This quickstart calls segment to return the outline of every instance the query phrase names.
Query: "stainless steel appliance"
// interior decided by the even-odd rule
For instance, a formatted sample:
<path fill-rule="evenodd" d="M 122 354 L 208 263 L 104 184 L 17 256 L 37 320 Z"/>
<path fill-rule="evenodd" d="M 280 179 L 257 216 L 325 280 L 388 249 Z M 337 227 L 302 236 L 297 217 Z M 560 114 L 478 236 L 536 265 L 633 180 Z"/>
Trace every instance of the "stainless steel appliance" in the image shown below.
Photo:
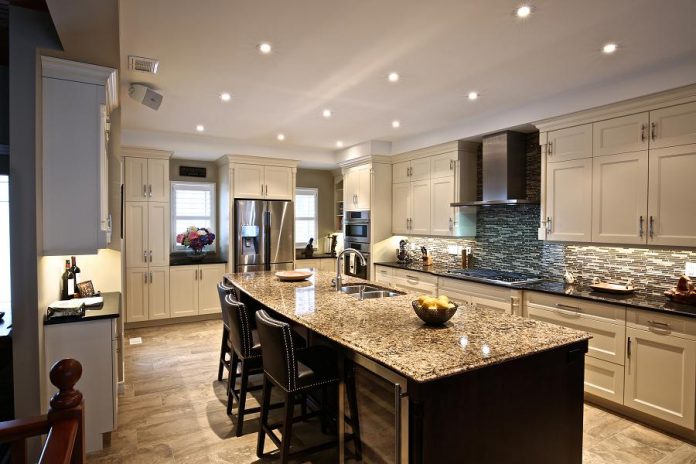
<path fill-rule="evenodd" d="M 512 286 L 516 284 L 529 283 L 537 282 L 543 280 L 537 275 L 517 272 L 493 270 L 489 269 L 474 268 L 472 269 L 458 269 L 447 271 L 453 276 L 461 276 L 465 277 L 469 280 L 473 280 L 490 283 Z"/>
<path fill-rule="evenodd" d="M 369 279 L 370 255 L 370 211 L 346 211 L 344 214 L 344 249 L 352 248 L 360 251 L 365 258 L 364 265 L 358 257 L 354 254 L 349 255 L 344 261 L 344 274 L 365 279 Z"/>
<path fill-rule="evenodd" d="M 293 205 L 291 201 L 272 200 L 241 200 L 235 200 L 235 267 L 237 272 L 248 272 L 268 270 L 279 270 L 292 269 L 295 250 L 293 231 L 294 227 L 294 216 Z"/>

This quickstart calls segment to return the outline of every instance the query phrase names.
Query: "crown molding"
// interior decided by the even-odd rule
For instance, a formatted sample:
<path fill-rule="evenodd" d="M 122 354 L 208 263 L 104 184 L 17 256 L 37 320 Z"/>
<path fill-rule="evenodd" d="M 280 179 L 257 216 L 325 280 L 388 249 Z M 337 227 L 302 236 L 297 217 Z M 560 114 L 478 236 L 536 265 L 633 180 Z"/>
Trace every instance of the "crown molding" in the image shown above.
<path fill-rule="evenodd" d="M 344 161 L 339 163 L 339 166 L 343 169 L 349 168 L 357 166 L 362 165 L 373 163 L 382 164 L 392 164 L 391 156 L 383 155 L 366 155 L 363 156 Z"/>
<path fill-rule="evenodd" d="M 52 78 L 105 86 L 107 108 L 109 112 L 119 106 L 118 81 L 118 70 L 111 68 L 85 63 L 83 63 L 41 55 L 42 77 Z"/>
<path fill-rule="evenodd" d="M 169 160 L 174 153 L 171 151 L 160 150 L 149 148 L 141 147 L 121 146 L 121 156 L 124 157 L 147 158 L 165 159 Z"/>
<path fill-rule="evenodd" d="M 266 165 L 268 166 L 279 166 L 297 168 L 299 164 L 299 160 L 293 160 L 287 159 L 266 157 L 231 154 L 227 154 L 219 158 L 215 163 L 219 165 L 238 164 Z"/>

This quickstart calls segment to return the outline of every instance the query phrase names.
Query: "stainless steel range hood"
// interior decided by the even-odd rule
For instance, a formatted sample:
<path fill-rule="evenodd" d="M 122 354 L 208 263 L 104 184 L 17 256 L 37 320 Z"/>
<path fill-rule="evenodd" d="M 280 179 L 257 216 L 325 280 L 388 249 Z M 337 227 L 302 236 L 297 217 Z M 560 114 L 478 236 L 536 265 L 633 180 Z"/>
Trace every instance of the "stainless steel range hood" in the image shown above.
<path fill-rule="evenodd" d="M 482 179 L 483 194 L 481 201 L 463 201 L 452 203 L 452 207 L 468 206 L 507 205 L 538 203 L 527 199 L 526 188 L 526 173 L 527 167 L 526 144 L 526 134 L 515 132 L 507 131 L 483 138 Z"/>

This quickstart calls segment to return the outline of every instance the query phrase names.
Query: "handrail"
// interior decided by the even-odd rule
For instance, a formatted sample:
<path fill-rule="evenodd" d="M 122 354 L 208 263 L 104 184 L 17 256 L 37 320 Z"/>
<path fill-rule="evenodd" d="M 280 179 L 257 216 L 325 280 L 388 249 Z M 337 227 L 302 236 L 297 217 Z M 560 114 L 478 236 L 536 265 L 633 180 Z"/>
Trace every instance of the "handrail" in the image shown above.
<path fill-rule="evenodd" d="M 40 458 L 39 464 L 82 464 L 86 462 L 85 451 L 84 406 L 81 392 L 73 388 L 82 375 L 82 365 L 74 359 L 64 359 L 54 364 L 50 372 L 50 381 L 60 390 L 51 398 L 49 412 L 45 415 L 0 422 L 0 442 L 9 443 L 13 463 L 26 463 L 26 446 L 25 439 L 31 437 L 49 433 Z"/>

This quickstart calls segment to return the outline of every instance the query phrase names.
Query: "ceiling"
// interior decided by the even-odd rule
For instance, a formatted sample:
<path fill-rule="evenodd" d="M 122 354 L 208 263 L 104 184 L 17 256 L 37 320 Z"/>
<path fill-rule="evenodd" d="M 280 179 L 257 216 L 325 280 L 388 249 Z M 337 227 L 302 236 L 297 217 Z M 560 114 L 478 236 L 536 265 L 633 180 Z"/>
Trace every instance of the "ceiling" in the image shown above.
<path fill-rule="evenodd" d="M 524 21 L 515 17 L 516 0 L 461 1 L 339 0 L 249 1 L 207 0 L 193 8 L 191 0 L 120 0 L 120 44 L 123 96 L 131 82 L 147 82 L 165 96 L 157 112 L 124 97 L 122 117 L 125 139 L 131 137 L 143 144 L 168 142 L 180 156 L 214 159 L 221 153 L 244 149 L 251 155 L 255 147 L 270 154 L 291 153 L 301 159 L 305 151 L 315 164 L 336 162 L 331 157 L 339 139 L 347 146 L 369 140 L 391 141 L 393 153 L 523 124 L 531 121 L 696 82 L 696 3 L 692 0 L 640 0 L 532 1 L 535 12 Z M 160 59 L 159 74 L 150 75 L 126 69 L 129 54 Z M 601 46 L 611 40 L 620 46 L 614 55 L 602 55 Z M 272 54 L 260 55 L 256 46 L 266 40 L 273 45 Z M 390 71 L 400 72 L 400 82 L 390 83 L 386 78 Z M 218 95 L 225 90 L 233 96 L 228 104 L 221 102 Z M 479 100 L 469 102 L 466 95 L 473 90 L 481 94 Z M 321 117 L 325 107 L 334 111 L 330 119 Z M 195 131 L 197 123 L 206 126 L 202 135 Z M 283 143 L 276 140 L 278 132 L 287 135 Z M 397 130 L 391 127 L 394 119 L 402 124 Z"/>

